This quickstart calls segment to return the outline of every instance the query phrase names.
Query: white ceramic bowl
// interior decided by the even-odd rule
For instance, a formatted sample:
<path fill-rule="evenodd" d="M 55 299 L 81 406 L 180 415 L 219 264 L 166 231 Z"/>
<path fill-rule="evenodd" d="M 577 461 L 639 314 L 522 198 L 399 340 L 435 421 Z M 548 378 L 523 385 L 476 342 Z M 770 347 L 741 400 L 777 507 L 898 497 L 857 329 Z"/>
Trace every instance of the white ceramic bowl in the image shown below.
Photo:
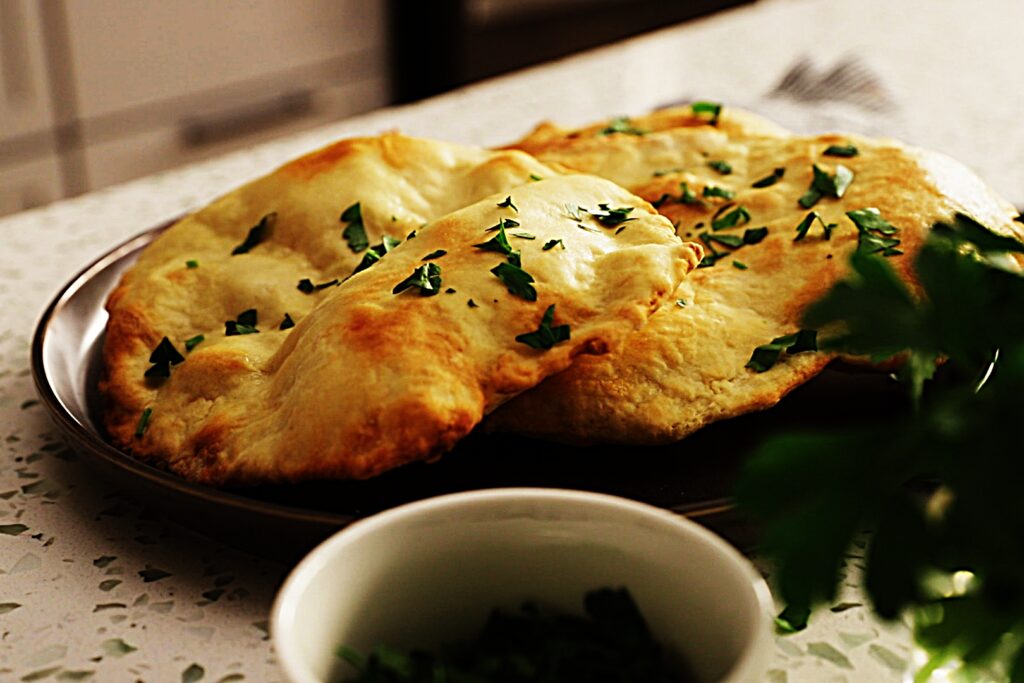
<path fill-rule="evenodd" d="M 566 613 L 582 613 L 583 593 L 596 588 L 627 586 L 658 641 L 687 661 L 702 683 L 743 683 L 760 681 L 767 667 L 771 644 L 771 596 L 761 576 L 734 548 L 704 528 L 668 511 L 616 497 L 575 491 L 524 488 L 487 490 L 436 497 L 396 508 L 351 525 L 313 550 L 286 579 L 273 608 L 271 626 L 275 649 L 288 680 L 294 683 L 325 683 L 343 679 L 350 670 L 334 653 L 342 643 L 366 654 L 378 644 L 431 649 L 444 642 L 474 638 L 494 606 L 515 611 L 527 599 Z"/>

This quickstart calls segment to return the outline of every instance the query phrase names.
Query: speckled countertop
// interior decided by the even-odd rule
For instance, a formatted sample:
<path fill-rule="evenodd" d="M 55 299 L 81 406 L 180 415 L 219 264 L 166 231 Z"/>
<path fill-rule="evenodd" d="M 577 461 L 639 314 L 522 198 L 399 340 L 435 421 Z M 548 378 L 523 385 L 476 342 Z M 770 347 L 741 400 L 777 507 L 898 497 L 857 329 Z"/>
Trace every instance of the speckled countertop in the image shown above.
<path fill-rule="evenodd" d="M 294 156 L 339 137 L 397 128 L 413 134 L 487 146 L 513 140 L 545 117 L 573 125 L 693 98 L 716 99 L 753 109 L 799 131 L 836 129 L 897 137 L 946 152 L 966 162 L 1012 202 L 1024 205 L 1024 45 L 1017 34 L 1024 21 L 1024 4 L 1017 0 L 904 0 L 900 2 L 773 0 L 402 108 L 389 109 L 203 163 L 0 220 L 0 460 L 0 681 L 281 681 L 267 634 L 267 616 L 275 590 L 290 567 L 233 550 L 149 513 L 131 497 L 100 480 L 64 445 L 36 399 L 29 372 L 28 345 L 36 319 L 57 288 L 86 263 L 132 234 L 195 207 Z M 807 632 L 778 639 L 768 682 L 899 681 L 910 653 L 906 629 L 878 623 L 869 614 L 854 580 L 860 559 L 855 551 L 849 558 L 847 583 L 836 606 L 816 616 Z"/>

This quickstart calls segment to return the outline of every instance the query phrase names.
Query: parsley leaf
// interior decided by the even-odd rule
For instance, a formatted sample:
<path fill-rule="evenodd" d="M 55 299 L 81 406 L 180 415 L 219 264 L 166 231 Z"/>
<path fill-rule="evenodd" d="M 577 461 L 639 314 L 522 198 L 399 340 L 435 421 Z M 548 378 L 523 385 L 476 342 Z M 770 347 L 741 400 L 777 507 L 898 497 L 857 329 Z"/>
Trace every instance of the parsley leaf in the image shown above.
<path fill-rule="evenodd" d="M 634 211 L 634 207 L 626 207 L 612 208 L 606 203 L 602 203 L 598 205 L 598 210 L 588 210 L 586 211 L 602 225 L 606 227 L 614 227 L 625 222 L 637 219 L 628 217 L 630 213 Z"/>
<path fill-rule="evenodd" d="M 205 335 L 200 334 L 186 340 L 184 344 L 186 352 L 190 352 L 197 346 L 205 340 Z"/>
<path fill-rule="evenodd" d="M 190 269 L 195 269 L 199 267 L 199 263 L 198 260 L 188 260 L 184 263 L 186 263 L 186 267 Z"/>
<path fill-rule="evenodd" d="M 750 214 L 744 207 L 740 206 L 729 212 L 723 216 L 712 220 L 712 230 L 717 231 L 738 226 L 749 222 L 751 218 Z"/>
<path fill-rule="evenodd" d="M 727 175 L 732 173 L 732 168 L 730 164 L 723 160 L 714 160 L 707 162 L 708 166 L 723 175 Z"/>
<path fill-rule="evenodd" d="M 473 299 L 469 299 L 467 302 L 467 306 L 470 308 L 477 308 L 480 306 L 479 305 L 475 303 Z"/>
<path fill-rule="evenodd" d="M 674 302 L 677 307 L 684 308 L 686 305 L 686 301 L 682 299 L 678 299 Z"/>
<path fill-rule="evenodd" d="M 730 200 L 734 198 L 735 194 L 733 191 L 716 186 L 709 186 L 704 186 L 702 193 L 704 197 L 709 198 L 716 197 Z"/>
<path fill-rule="evenodd" d="M 858 238 L 858 251 L 864 253 L 880 253 L 884 256 L 895 256 L 904 253 L 896 247 L 901 243 L 899 239 L 892 237 L 899 230 L 882 217 L 878 209 L 870 207 L 845 213 L 854 223 L 859 231 Z"/>
<path fill-rule="evenodd" d="M 737 260 L 733 260 L 732 263 L 733 267 L 739 270 L 747 270 L 748 266 L 744 263 Z"/>
<path fill-rule="evenodd" d="M 412 274 L 395 286 L 392 291 L 393 294 L 398 294 L 410 288 L 418 288 L 420 296 L 429 296 L 436 295 L 440 290 L 442 281 L 441 276 L 441 267 L 435 263 L 429 263 L 415 268 Z"/>
<path fill-rule="evenodd" d="M 424 261 L 436 259 L 446 255 L 447 251 L 443 249 L 438 249 L 424 256 L 421 260 Z"/>
<path fill-rule="evenodd" d="M 555 305 L 551 304 L 546 310 L 536 331 L 517 335 L 514 340 L 536 349 L 550 349 L 556 344 L 570 339 L 570 326 L 566 324 L 552 327 L 554 317 Z"/>
<path fill-rule="evenodd" d="M 169 339 L 165 335 L 151 353 L 148 361 L 154 365 L 145 371 L 144 376 L 148 378 L 166 378 L 170 376 L 170 366 L 179 364 L 185 360 L 185 359 L 177 350 Z"/>
<path fill-rule="evenodd" d="M 384 256 L 401 243 L 401 241 L 384 234 L 381 244 L 370 247 L 363 256 L 362 261 L 358 264 L 349 277 L 370 267 L 380 261 Z M 407 239 L 415 238 L 415 231 L 412 231 Z"/>
<path fill-rule="evenodd" d="M 486 229 L 485 232 L 491 232 L 499 230 L 505 228 L 515 227 L 519 227 L 520 223 L 513 219 L 501 218 L 497 224 Z"/>
<path fill-rule="evenodd" d="M 758 228 L 750 228 L 745 230 L 742 239 L 744 245 L 752 245 L 760 243 L 767 235 L 769 231 L 767 227 L 760 227 Z"/>
<path fill-rule="evenodd" d="M 512 208 L 516 213 L 520 212 L 516 206 L 513 202 L 510 194 L 506 199 L 501 202 L 497 203 L 496 207 L 503 208 Z"/>
<path fill-rule="evenodd" d="M 545 243 L 541 250 L 547 251 L 553 248 L 557 245 L 561 247 L 564 251 L 565 247 L 562 239 L 552 239 Z"/>
<path fill-rule="evenodd" d="M 702 232 L 697 236 L 703 241 L 710 246 L 711 241 L 733 248 L 738 248 L 744 245 L 742 237 L 735 235 L 724 234 L 720 235 L 707 232 Z"/>
<path fill-rule="evenodd" d="M 830 156 L 848 158 L 857 156 L 859 152 L 856 146 L 852 145 L 831 145 L 825 149 L 823 153 L 826 156 Z"/>
<path fill-rule="evenodd" d="M 899 230 L 881 216 L 880 211 L 876 208 L 870 207 L 846 212 L 846 214 L 855 224 L 859 229 L 875 231 L 885 235 L 893 235 Z"/>
<path fill-rule="evenodd" d="M 153 410 L 151 407 L 146 407 L 141 414 L 134 434 L 135 438 L 141 438 L 146 432 Z"/>
<path fill-rule="evenodd" d="M 278 328 L 280 330 L 284 330 L 292 328 L 295 326 L 295 322 L 287 312 L 285 312 L 284 317 Z"/>
<path fill-rule="evenodd" d="M 532 285 L 534 278 L 517 264 L 507 262 L 498 265 L 490 271 L 505 284 L 509 292 L 528 301 L 537 301 L 537 296 L 536 290 Z"/>
<path fill-rule="evenodd" d="M 785 167 L 776 167 L 771 174 L 751 184 L 753 188 L 765 188 L 773 185 L 785 176 Z"/>
<path fill-rule="evenodd" d="M 519 232 L 517 233 L 511 233 L 512 236 L 520 239 L 531 240 L 535 240 L 536 236 L 530 233 L 524 232 Z"/>
<path fill-rule="evenodd" d="M 831 223 L 826 223 L 817 211 L 812 211 L 807 214 L 798 225 L 796 229 L 797 234 L 793 241 L 801 241 L 806 237 L 815 220 L 819 222 L 823 229 L 824 233 L 824 239 L 829 240 L 832 232 L 837 226 L 837 224 Z"/>
<path fill-rule="evenodd" d="M 815 164 L 813 168 L 813 178 L 809 190 L 797 201 L 801 206 L 808 209 L 814 206 L 822 197 L 842 198 L 854 177 L 853 171 L 840 164 L 836 166 L 836 171 L 835 175 L 830 175 Z"/>
<path fill-rule="evenodd" d="M 708 124 L 713 126 L 717 126 L 722 110 L 722 104 L 704 101 L 699 101 L 691 104 L 691 111 L 695 114 L 712 114 Z"/>
<path fill-rule="evenodd" d="M 814 351 L 818 350 L 817 341 L 817 331 L 802 329 L 795 333 L 775 338 L 769 343 L 756 348 L 746 366 L 758 373 L 766 372 L 776 364 L 784 351 L 790 354 L 794 354 L 806 351 Z"/>
<path fill-rule="evenodd" d="M 346 241 L 352 252 L 357 253 L 364 251 L 369 247 L 369 242 L 366 233 L 361 210 L 361 204 L 358 202 L 345 209 L 342 213 L 339 220 L 348 224 L 342 232 L 342 236 Z"/>
<path fill-rule="evenodd" d="M 505 222 L 500 222 L 497 227 L 498 233 L 492 238 L 486 242 L 473 245 L 476 248 L 483 250 L 496 252 L 505 255 L 510 263 L 518 265 L 521 261 L 519 252 L 513 249 L 508 241 L 505 230 Z"/>
<path fill-rule="evenodd" d="M 277 213 L 269 213 L 261 218 L 259 222 L 250 229 L 244 241 L 232 250 L 232 255 L 247 254 L 250 250 L 265 240 L 269 235 L 275 222 L 277 217 Z"/>
<path fill-rule="evenodd" d="M 339 284 L 339 280 L 337 278 L 318 284 L 314 284 L 309 278 L 303 278 L 298 282 L 297 289 L 306 294 L 325 289 Z"/>
<path fill-rule="evenodd" d="M 236 320 L 230 320 L 225 322 L 225 336 L 233 336 L 258 333 L 260 331 L 256 329 L 257 321 L 257 313 L 256 309 L 248 309 L 238 315 Z"/>
<path fill-rule="evenodd" d="M 623 116 L 612 119 L 607 127 L 600 131 L 598 135 L 609 135 L 614 133 L 618 133 L 638 136 L 645 135 L 647 131 L 642 130 L 632 126 L 628 117 Z"/>

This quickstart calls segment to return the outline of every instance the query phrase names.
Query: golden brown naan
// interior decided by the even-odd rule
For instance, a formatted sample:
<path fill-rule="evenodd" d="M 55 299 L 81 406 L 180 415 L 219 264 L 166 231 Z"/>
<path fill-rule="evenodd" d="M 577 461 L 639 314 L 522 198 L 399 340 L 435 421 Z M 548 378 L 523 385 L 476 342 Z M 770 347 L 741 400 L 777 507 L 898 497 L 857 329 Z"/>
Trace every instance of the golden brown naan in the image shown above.
<path fill-rule="evenodd" d="M 172 227 L 145 251 L 108 301 L 110 319 L 104 351 L 107 429 L 116 443 L 191 480 L 219 484 L 368 477 L 404 463 L 440 456 L 502 402 L 568 366 L 575 356 L 612 351 L 663 302 L 700 258 L 701 248 L 680 242 L 669 223 L 642 200 L 608 181 L 583 175 L 560 176 L 519 152 L 489 152 L 391 135 L 340 143 L 291 164 L 228 195 Z M 313 285 L 348 276 L 365 253 L 354 254 L 343 238 L 339 212 L 358 200 L 370 242 L 420 229 L 384 258 L 341 284 L 303 293 L 296 284 L 307 277 Z M 521 224 L 506 231 L 536 292 L 535 302 L 514 293 L 491 271 L 510 257 L 475 247 L 501 232 L 487 230 L 504 218 Z M 570 325 L 571 337 L 547 350 L 531 348 L 515 337 L 536 331 L 553 304 L 553 326 Z M 166 366 L 170 377 L 145 379 L 151 353 L 165 335 L 185 359 Z M 440 293 L 422 297 L 417 286 L 395 294 L 393 289 L 420 268 L 440 268 Z M 608 227 L 586 212 L 574 220 L 565 204 L 597 210 L 601 204 L 628 210 L 629 221 Z M 270 232 L 246 253 L 232 254 L 256 223 L 275 212 Z M 255 310 L 257 332 L 226 336 L 226 322 L 247 332 L 247 310 Z M 204 338 L 186 353 L 185 342 L 198 334 Z"/>
<path fill-rule="evenodd" d="M 792 389 L 821 371 L 831 358 L 819 352 L 785 356 L 769 372 L 757 373 L 745 367 L 755 347 L 799 329 L 802 311 L 848 272 L 847 259 L 858 243 L 858 230 L 844 212 L 872 207 L 897 228 L 902 255 L 889 257 L 900 274 L 909 281 L 911 262 L 933 223 L 962 211 L 1003 234 L 1024 238 L 1024 226 L 1010 220 L 1017 213 L 963 166 L 942 155 L 911 149 L 893 141 L 846 136 L 807 137 L 754 135 L 705 125 L 642 135 L 614 134 L 555 140 L 548 151 L 534 142 L 524 145 L 545 162 L 608 177 L 653 202 L 667 194 L 670 198 L 659 206 L 684 239 L 698 239 L 701 234 L 742 236 L 747 228 L 768 227 L 768 236 L 758 244 L 743 246 L 690 276 L 677 291 L 678 305 L 662 307 L 619 353 L 581 360 L 565 372 L 513 400 L 489 418 L 489 428 L 577 442 L 661 443 L 676 440 L 711 422 L 771 406 Z M 856 175 L 842 199 L 822 198 L 814 208 L 827 224 L 836 224 L 829 241 L 817 221 L 803 240 L 794 241 L 796 227 L 809 212 L 797 202 L 810 186 L 815 163 L 832 175 L 840 163 Z M 713 231 L 710 224 L 740 207 L 748 210 L 751 219 L 736 227 Z M 828 146 L 854 144 L 860 153 L 850 159 L 824 155 Z M 734 191 L 735 199 L 702 198 L 702 190 L 711 185 Z M 766 188 L 751 187 L 780 167 L 785 176 Z M 683 181 L 698 199 L 689 205 L 679 201 Z M 726 161 L 732 169 L 727 175 L 708 165 L 715 161 Z M 722 253 L 733 249 L 711 242 Z"/>

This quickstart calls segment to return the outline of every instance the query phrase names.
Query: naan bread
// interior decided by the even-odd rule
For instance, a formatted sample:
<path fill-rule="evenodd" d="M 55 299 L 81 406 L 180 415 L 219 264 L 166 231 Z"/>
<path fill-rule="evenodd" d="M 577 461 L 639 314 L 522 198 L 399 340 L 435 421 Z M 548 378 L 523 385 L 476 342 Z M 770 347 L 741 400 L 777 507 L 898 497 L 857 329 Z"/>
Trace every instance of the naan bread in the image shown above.
<path fill-rule="evenodd" d="M 618 347 L 673 291 L 700 259 L 701 247 L 683 244 L 651 206 L 608 181 L 580 175 L 562 177 L 518 152 L 491 153 L 392 135 L 344 142 L 295 162 L 223 198 L 171 228 L 148 248 L 108 301 L 110 319 L 104 351 L 107 429 L 116 443 L 191 480 L 216 484 L 242 484 L 324 478 L 366 478 L 407 462 L 439 457 L 501 403 L 567 367 L 577 355 L 605 353 Z M 370 243 L 418 227 L 417 234 L 344 282 L 305 293 L 296 288 L 301 278 L 316 284 L 350 275 L 361 257 L 346 246 L 338 213 L 359 200 Z M 534 301 L 519 286 L 515 295 L 491 270 L 513 257 L 476 247 L 503 232 L 486 230 L 503 219 L 520 223 L 506 230 L 537 295 Z M 549 309 L 548 328 L 569 325 L 571 336 L 545 351 L 516 340 L 543 327 Z M 588 213 L 571 219 L 564 205 L 628 209 L 628 221 L 609 228 Z M 231 255 L 253 224 L 276 212 L 269 234 L 247 252 Z M 151 362 L 151 353 L 166 335 L 184 360 Z M 419 286 L 393 291 L 418 269 L 439 293 L 423 297 Z M 145 379 L 146 370 L 163 365 L 170 377 Z M 205 338 L 186 353 L 185 342 L 200 334 Z M 226 337 L 226 326 L 244 333 Z M 462 201 L 470 204 L 449 214 Z"/>
<path fill-rule="evenodd" d="M 848 273 L 848 257 L 858 244 L 858 230 L 845 212 L 872 207 L 897 228 L 900 254 L 889 261 L 912 286 L 911 263 L 933 223 L 962 211 L 1004 235 L 1024 237 L 1024 226 L 1010 220 L 1017 213 L 963 166 L 941 155 L 908 148 L 894 141 L 866 139 L 854 136 L 770 137 L 731 133 L 706 126 L 635 136 L 620 134 L 557 142 L 549 152 L 527 145 L 542 161 L 607 177 L 653 202 L 668 194 L 660 208 L 684 239 L 697 239 L 701 233 L 741 237 L 747 228 L 768 227 L 764 241 L 742 247 L 688 277 L 676 294 L 679 304 L 662 308 L 617 354 L 582 359 L 570 369 L 510 402 L 489 419 L 489 428 L 577 442 L 661 443 L 675 441 L 714 421 L 769 407 L 791 390 L 820 372 L 831 359 L 824 353 L 785 354 L 772 369 L 761 374 L 745 367 L 756 347 L 798 330 L 804 309 Z M 797 202 L 810 186 L 815 163 L 832 175 L 841 163 L 856 176 L 841 199 L 824 197 L 813 207 L 827 224 L 837 224 L 827 241 L 821 223 L 815 221 L 804 240 L 794 241 L 796 227 L 810 213 Z M 742 206 L 751 217 L 736 227 L 713 231 L 710 224 Z M 860 154 L 849 159 L 823 155 L 829 145 L 855 145 Z M 702 199 L 702 191 L 712 185 L 736 192 L 733 200 Z M 777 168 L 785 175 L 769 187 L 753 188 L 755 181 L 772 176 Z M 682 181 L 697 196 L 691 205 L 679 202 Z M 720 159 L 730 164 L 731 172 L 725 175 L 707 165 Z M 715 249 L 726 254 L 733 249 L 711 242 Z"/>

